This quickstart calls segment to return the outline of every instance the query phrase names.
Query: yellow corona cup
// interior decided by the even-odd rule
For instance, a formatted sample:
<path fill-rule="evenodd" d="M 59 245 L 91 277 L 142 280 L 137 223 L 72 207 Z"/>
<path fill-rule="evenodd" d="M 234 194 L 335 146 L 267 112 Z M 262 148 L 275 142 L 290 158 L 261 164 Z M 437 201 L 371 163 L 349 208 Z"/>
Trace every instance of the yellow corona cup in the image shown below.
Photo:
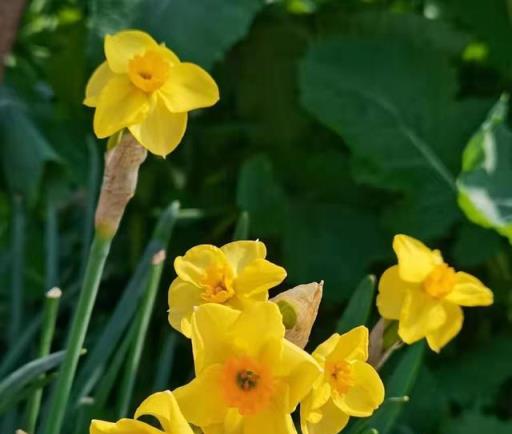
<path fill-rule="evenodd" d="M 189 434 L 193 434 L 193 431 L 181 412 L 173 395 L 170 391 L 165 391 L 156 393 L 148 397 L 137 409 L 135 413 L 135 419 L 122 419 L 114 423 L 98 420 L 92 420 L 90 427 L 90 434 Z M 152 416 L 159 422 L 161 429 L 156 428 L 144 422 L 136 420 L 143 416 Z"/>
<path fill-rule="evenodd" d="M 408 345 L 425 337 L 431 349 L 437 352 L 461 331 L 463 320 L 463 312 L 460 306 L 485 306 L 493 304 L 493 294 L 481 281 L 467 273 L 456 271 L 445 263 L 439 250 L 431 250 L 418 240 L 404 235 L 396 235 L 393 242 L 393 247 L 398 259 L 398 265 L 391 267 L 383 274 L 379 283 L 379 294 L 377 300 L 378 309 L 383 318 L 399 321 L 398 335 Z"/>
<path fill-rule="evenodd" d="M 373 367 L 366 363 L 368 356 L 368 328 L 360 326 L 342 335 L 334 334 L 313 352 L 313 356 L 323 369 L 323 374 L 315 383 L 310 393 L 301 404 L 301 423 L 303 434 L 336 434 L 342 430 L 348 422 L 350 416 L 361 417 L 369 417 L 382 404 L 384 397 L 384 386 L 378 374 Z"/>
<path fill-rule="evenodd" d="M 284 339 L 285 330 L 278 307 L 272 302 L 254 303 L 242 312 L 217 304 L 207 304 L 198 308 L 192 319 L 192 340 L 196 377 L 191 383 L 175 390 L 175 395 L 186 419 L 192 424 L 200 427 L 204 434 L 262 434 L 266 433 L 293 434 L 297 433 L 290 414 L 309 391 L 320 372 L 320 368 L 313 358 L 298 347 Z"/>
<path fill-rule="evenodd" d="M 207 72 L 192 63 L 181 62 L 177 56 L 163 44 L 157 44 L 150 35 L 140 31 L 130 30 L 106 36 L 104 45 L 106 61 L 98 67 L 89 80 L 86 90 L 85 105 L 96 108 L 94 116 L 94 132 L 100 138 L 105 138 L 127 127 L 140 144 L 156 155 L 165 156 L 176 148 L 183 136 L 187 125 L 187 112 L 199 108 L 212 106 L 220 99 L 217 85 Z"/>
<path fill-rule="evenodd" d="M 169 289 L 169 320 L 171 325 L 189 338 L 191 333 L 190 321 L 194 308 L 205 303 L 215 303 L 224 304 L 237 309 L 243 309 L 246 305 L 256 301 L 266 301 L 268 297 L 268 290 L 282 282 L 286 276 L 286 271 L 282 268 L 265 259 L 267 253 L 265 245 L 259 241 L 237 241 L 225 245 L 220 248 L 212 245 L 200 245 L 188 250 L 184 256 L 180 256 L 175 259 L 174 266 L 178 277 L 172 283 Z"/>

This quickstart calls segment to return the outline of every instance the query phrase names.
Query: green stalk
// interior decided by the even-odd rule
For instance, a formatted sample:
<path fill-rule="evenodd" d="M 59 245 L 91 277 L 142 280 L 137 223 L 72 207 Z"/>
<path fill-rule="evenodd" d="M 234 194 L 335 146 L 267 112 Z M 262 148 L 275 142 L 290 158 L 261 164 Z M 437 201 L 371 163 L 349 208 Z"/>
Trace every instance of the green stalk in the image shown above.
<path fill-rule="evenodd" d="M 9 327 L 9 346 L 13 346 L 19 336 L 22 320 L 23 298 L 24 287 L 23 276 L 24 272 L 25 244 L 25 215 L 23 198 L 16 194 L 13 198 L 12 237 L 11 241 L 12 251 L 12 261 L 11 300 L 10 304 L 11 310 L 11 315 Z"/>
<path fill-rule="evenodd" d="M 249 231 L 250 217 L 248 211 L 242 211 L 237 221 L 234 232 L 233 237 L 233 241 L 243 240 L 247 240 L 249 235 Z"/>
<path fill-rule="evenodd" d="M 124 417 L 128 412 L 130 403 L 143 349 L 150 320 L 154 305 L 162 273 L 165 256 L 165 251 L 161 250 L 153 256 L 152 265 L 148 281 L 148 286 L 141 306 L 136 319 L 136 331 L 135 339 L 132 345 L 131 351 L 128 355 L 128 360 L 122 381 L 120 397 L 118 409 L 118 417 Z"/>
<path fill-rule="evenodd" d="M 158 359 L 158 365 L 152 390 L 163 390 L 169 387 L 169 382 L 174 363 L 175 349 L 177 342 L 177 333 L 171 332 L 166 337 L 160 357 Z"/>
<path fill-rule="evenodd" d="M 58 285 L 58 218 L 56 205 L 51 193 L 50 194 L 47 203 L 45 229 L 45 255 L 46 264 L 45 289 L 47 290 Z"/>
<path fill-rule="evenodd" d="M 44 434 L 60 434 L 67 405 L 80 354 L 82 348 L 96 298 L 106 259 L 109 252 L 113 235 L 109 237 L 100 236 L 96 231 L 90 251 L 83 284 L 78 303 L 71 327 L 65 358 L 56 383 L 45 425 Z"/>
<path fill-rule="evenodd" d="M 40 344 L 38 353 L 38 357 L 44 357 L 50 354 L 51 344 L 53 339 L 60 300 L 63 293 L 58 288 L 54 288 L 46 293 L 46 297 L 43 316 L 43 325 Z M 35 432 L 36 425 L 39 413 L 43 391 L 43 389 L 39 388 L 34 393 L 28 403 L 27 410 L 27 432 L 31 434 Z M 44 380 L 45 376 L 44 373 L 39 379 Z"/>

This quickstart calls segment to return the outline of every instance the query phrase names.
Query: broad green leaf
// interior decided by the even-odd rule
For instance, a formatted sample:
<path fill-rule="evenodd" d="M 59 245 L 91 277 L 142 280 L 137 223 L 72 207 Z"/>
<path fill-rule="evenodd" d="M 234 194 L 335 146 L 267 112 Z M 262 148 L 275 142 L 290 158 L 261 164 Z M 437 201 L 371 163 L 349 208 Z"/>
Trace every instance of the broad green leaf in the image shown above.
<path fill-rule="evenodd" d="M 457 181 L 457 186 L 459 193 L 459 205 L 471 221 L 486 228 L 493 228 L 512 242 L 512 191 L 511 187 L 512 179 L 512 133 L 506 125 L 505 120 L 508 109 L 508 97 L 502 96 L 490 112 L 487 118 L 468 143 L 463 155 L 462 171 Z"/>
<path fill-rule="evenodd" d="M 459 102 L 455 101 L 457 87 L 454 72 L 446 57 L 434 51 L 417 47 L 396 39 L 333 39 L 321 40 L 309 50 L 301 65 L 300 84 L 303 106 L 317 119 L 342 137 L 352 153 L 354 164 L 354 176 L 365 183 L 402 192 L 407 203 L 405 210 L 399 201 L 390 203 L 395 213 L 404 214 L 403 221 L 415 222 L 415 217 L 421 218 L 426 207 L 440 219 L 429 235 L 442 233 L 458 218 L 455 203 L 455 174 L 458 170 L 461 147 L 471 133 L 471 128 L 481 121 L 487 103 L 469 101 Z M 437 185 L 434 201 L 429 184 Z"/>
<path fill-rule="evenodd" d="M 487 343 L 476 343 L 473 347 L 467 348 L 459 355 L 443 362 L 433 370 L 442 387 L 444 396 L 462 406 L 471 406 L 475 408 L 485 406 L 495 401 L 496 396 L 501 387 L 511 376 L 510 362 L 512 358 L 512 336 L 495 336 Z M 482 375 L 482 369 L 488 369 L 488 375 Z"/>
<path fill-rule="evenodd" d="M 29 117 L 26 107 L 13 91 L 4 87 L 0 87 L 0 157 L 4 176 L 11 193 L 24 195 L 30 203 L 36 199 L 45 168 L 49 162 L 55 162 L 59 159 L 37 127 Z"/>
<path fill-rule="evenodd" d="M 275 178 L 272 162 L 265 155 L 258 155 L 244 162 L 240 171 L 237 188 L 236 200 L 240 209 L 249 213 L 251 220 L 251 225 L 249 233 L 258 236 L 265 236 L 278 233 L 282 225 L 284 217 L 285 196 L 282 188 Z"/>
<path fill-rule="evenodd" d="M 495 232 L 467 222 L 457 227 L 456 232 L 456 237 L 452 246 L 451 253 L 456 264 L 460 267 L 475 267 L 483 263 L 496 256 L 502 247 L 506 247 L 506 242 Z"/>
<path fill-rule="evenodd" d="M 374 301 L 376 278 L 372 275 L 368 275 L 361 281 L 352 295 L 346 308 L 337 324 L 336 330 L 340 333 L 344 333 L 359 325 L 364 325 L 367 323 Z"/>
<path fill-rule="evenodd" d="M 459 417 L 451 419 L 447 426 L 443 428 L 443 433 L 448 434 L 480 434 L 484 433 L 501 434 L 510 434 L 512 431 L 512 423 L 510 420 L 506 421 L 501 420 L 494 416 L 485 415 L 474 411 L 475 410 L 467 410 Z"/>
<path fill-rule="evenodd" d="M 285 267 L 296 283 L 325 280 L 324 297 L 332 301 L 342 301 L 348 298 L 362 275 L 368 273 L 370 264 L 386 255 L 388 245 L 379 226 L 377 217 L 357 208 L 344 206 L 340 204 L 330 204 L 300 201 L 293 203 L 288 212 L 284 229 L 283 259 Z"/>
<path fill-rule="evenodd" d="M 92 4 L 91 25 L 96 46 L 106 33 L 112 33 L 123 29 L 136 27 L 148 32 L 156 39 L 164 42 L 184 60 L 197 63 L 210 69 L 216 61 L 221 60 L 226 52 L 239 40 L 245 36 L 254 17 L 264 5 L 263 0 L 239 0 L 235 1 L 221 0 L 204 0 L 200 1 L 178 0 L 94 0 Z"/>

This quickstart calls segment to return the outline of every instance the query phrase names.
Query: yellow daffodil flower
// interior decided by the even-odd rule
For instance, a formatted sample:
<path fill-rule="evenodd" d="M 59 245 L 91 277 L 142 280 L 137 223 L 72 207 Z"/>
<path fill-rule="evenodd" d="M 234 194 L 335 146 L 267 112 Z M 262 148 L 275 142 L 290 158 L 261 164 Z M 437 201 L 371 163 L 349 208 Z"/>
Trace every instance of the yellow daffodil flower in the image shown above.
<path fill-rule="evenodd" d="M 214 105 L 219 99 L 218 87 L 209 74 L 195 64 L 181 62 L 177 56 L 163 44 L 158 44 L 146 33 L 134 30 L 129 30 L 106 36 L 104 45 L 106 60 L 95 70 L 86 87 L 85 105 L 96 108 L 94 118 L 94 131 L 98 138 L 105 138 L 124 128 L 128 128 L 137 141 L 151 152 L 164 157 L 176 148 L 183 136 L 186 128 L 188 111 Z"/>
<path fill-rule="evenodd" d="M 266 260 L 266 247 L 261 241 L 237 241 L 225 245 L 220 248 L 210 245 L 200 245 L 188 250 L 184 256 L 180 256 L 175 259 L 174 266 L 178 277 L 172 283 L 169 289 L 169 321 L 172 326 L 189 338 L 191 333 L 190 318 L 195 307 L 205 303 L 216 303 L 225 304 L 236 309 L 243 309 L 246 304 L 251 302 L 268 300 L 268 290 L 282 282 L 286 276 L 286 270 Z"/>
<path fill-rule="evenodd" d="M 122 419 L 115 423 L 98 420 L 92 420 L 90 427 L 90 434 L 189 434 L 193 434 L 193 431 L 184 417 L 179 408 L 175 398 L 170 391 L 166 391 L 156 393 L 148 397 L 137 409 L 135 413 L 135 419 Z M 156 428 L 144 422 L 137 420 L 142 416 L 152 416 L 159 422 L 161 429 Z"/>
<path fill-rule="evenodd" d="M 278 306 L 270 302 L 253 303 L 243 312 L 218 304 L 206 304 L 199 307 L 192 317 L 192 341 L 196 378 L 186 385 L 173 392 L 187 420 L 192 424 L 200 427 L 204 434 L 297 434 L 290 414 L 309 391 L 313 383 L 320 374 L 320 368 L 313 358 L 295 345 L 284 339 L 285 332 Z"/>
<path fill-rule="evenodd" d="M 440 252 L 436 250 L 431 250 L 418 240 L 405 235 L 396 235 L 393 242 L 393 247 L 398 259 L 398 264 L 387 269 L 382 276 L 379 283 L 379 294 L 377 298 L 377 305 L 382 318 L 399 321 L 398 334 L 404 342 L 410 344 L 425 337 L 431 349 L 437 352 L 459 333 L 463 322 L 463 312 L 460 306 L 487 306 L 493 304 L 493 293 L 481 281 L 469 274 L 455 270 L 444 262 Z"/>
<path fill-rule="evenodd" d="M 303 434 L 337 434 L 347 425 L 350 416 L 361 417 L 369 417 L 382 404 L 384 397 L 384 386 L 378 374 L 373 367 L 366 363 L 368 356 L 368 331 L 366 327 L 360 326 L 342 335 L 334 334 L 313 352 L 313 356 L 323 369 L 323 375 L 318 378 L 309 394 L 301 404 L 301 425 Z"/>

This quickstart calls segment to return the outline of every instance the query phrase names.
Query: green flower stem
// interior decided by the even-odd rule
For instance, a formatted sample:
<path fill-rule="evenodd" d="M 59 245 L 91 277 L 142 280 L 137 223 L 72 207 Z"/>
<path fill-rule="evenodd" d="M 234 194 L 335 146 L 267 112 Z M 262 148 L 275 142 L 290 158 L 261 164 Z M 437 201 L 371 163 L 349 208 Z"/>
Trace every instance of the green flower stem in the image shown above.
<path fill-rule="evenodd" d="M 46 296 L 43 317 L 43 324 L 40 344 L 38 353 L 38 357 L 44 357 L 50 354 L 51 344 L 53 339 L 58 312 L 59 304 L 62 294 L 61 290 L 57 288 L 54 288 L 46 293 Z M 27 424 L 26 428 L 28 433 L 35 433 L 35 430 L 41 404 L 43 389 L 41 388 L 35 391 L 28 403 L 27 410 Z M 40 376 L 42 381 L 45 375 Z"/>
<path fill-rule="evenodd" d="M 50 197 L 47 203 L 46 213 L 45 236 L 46 275 L 45 277 L 46 289 L 52 288 L 58 285 L 58 247 L 59 243 L 58 226 L 58 218 L 57 207 L 54 198 Z"/>
<path fill-rule="evenodd" d="M 60 434 L 67 405 L 81 350 L 83 346 L 87 329 L 90 321 L 106 259 L 110 249 L 112 237 L 103 237 L 96 232 L 90 251 L 83 284 L 78 303 L 71 327 L 65 358 L 59 373 L 46 420 L 44 434 Z"/>
<path fill-rule="evenodd" d="M 133 390 L 148 328 L 162 273 L 165 256 L 165 251 L 162 250 L 154 255 L 148 281 L 148 286 L 141 306 L 136 318 L 136 330 L 135 338 L 132 344 L 131 351 L 128 355 L 128 360 L 122 381 L 118 410 L 118 414 L 119 418 L 127 416 L 133 392 Z"/>

